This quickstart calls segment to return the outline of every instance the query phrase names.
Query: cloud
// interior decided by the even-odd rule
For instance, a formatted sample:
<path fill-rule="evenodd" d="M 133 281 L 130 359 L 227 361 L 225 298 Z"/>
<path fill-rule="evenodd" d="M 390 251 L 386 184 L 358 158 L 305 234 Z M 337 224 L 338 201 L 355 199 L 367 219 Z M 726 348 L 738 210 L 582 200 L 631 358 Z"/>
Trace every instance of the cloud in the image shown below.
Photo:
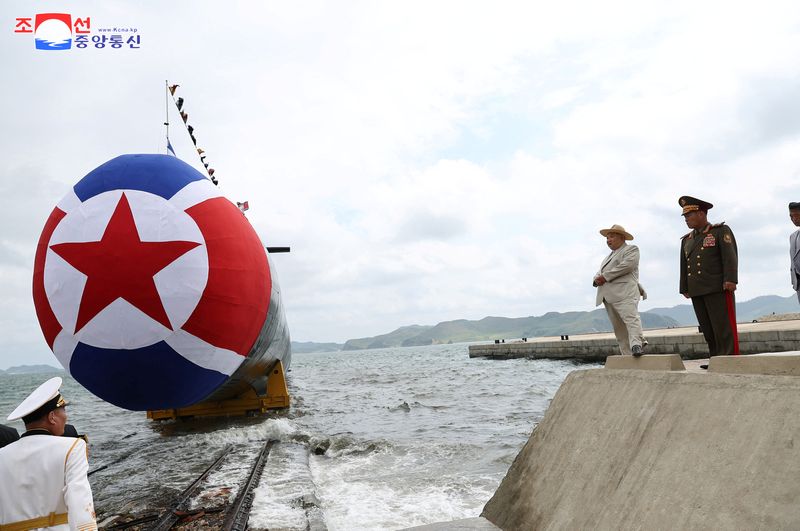
<path fill-rule="evenodd" d="M 712 220 L 726 220 L 734 229 L 741 252 L 740 299 L 770 293 L 786 294 L 786 203 L 798 199 L 798 116 L 792 98 L 798 87 L 800 5 L 771 0 L 749 10 L 721 2 L 590 2 L 574 0 L 560 3 L 500 2 L 350 2 L 331 4 L 172 2 L 166 5 L 73 3 L 69 8 L 94 22 L 137 26 L 143 41 L 141 50 L 78 50 L 36 53 L 32 43 L 10 31 L 0 35 L 0 56 L 9 72 L 27 72 L 9 78 L 0 91 L 6 133 L 0 142 L 4 156 L 0 169 L 0 292 L 13 308 L 0 323 L 11 347 L 0 365 L 20 363 L 24 352 L 47 356 L 29 298 L 32 258 L 44 219 L 71 185 L 95 167 L 121 153 L 164 152 L 164 79 L 179 83 L 196 136 L 229 199 L 250 202 L 249 220 L 268 245 L 291 245 L 291 254 L 274 256 L 294 339 L 336 341 L 382 333 L 403 325 L 491 315 L 515 316 L 594 308 L 590 279 L 607 250 L 598 229 L 618 222 L 633 232 L 642 254 L 642 278 L 651 297 L 643 308 L 684 303 L 677 293 L 678 239 L 687 230 L 680 217 L 676 198 L 687 193 L 713 202 Z M 179 118 L 171 114 L 170 137 L 181 159 L 202 167 Z M 30 3 L 11 3 L 14 15 L 32 13 Z"/>

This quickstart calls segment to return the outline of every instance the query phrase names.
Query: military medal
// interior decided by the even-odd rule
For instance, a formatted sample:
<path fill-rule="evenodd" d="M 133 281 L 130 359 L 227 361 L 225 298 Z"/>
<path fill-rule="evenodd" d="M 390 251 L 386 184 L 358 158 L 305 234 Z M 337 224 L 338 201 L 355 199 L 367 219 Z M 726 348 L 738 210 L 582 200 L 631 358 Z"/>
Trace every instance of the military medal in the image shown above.
<path fill-rule="evenodd" d="M 704 238 L 702 246 L 705 247 L 712 247 L 716 246 L 716 240 L 714 235 L 712 234 L 707 234 Z"/>

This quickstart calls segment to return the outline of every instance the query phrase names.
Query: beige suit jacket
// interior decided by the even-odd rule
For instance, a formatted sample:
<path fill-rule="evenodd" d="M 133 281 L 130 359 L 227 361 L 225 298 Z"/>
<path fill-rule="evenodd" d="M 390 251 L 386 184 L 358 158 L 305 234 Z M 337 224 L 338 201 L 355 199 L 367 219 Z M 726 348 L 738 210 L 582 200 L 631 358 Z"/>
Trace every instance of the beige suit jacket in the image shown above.
<path fill-rule="evenodd" d="M 602 275 L 606 279 L 606 283 L 597 287 L 596 305 L 600 305 L 604 300 L 610 303 L 618 302 L 627 299 L 638 300 L 640 295 L 644 293 L 638 282 L 639 272 L 638 268 L 639 262 L 639 251 L 637 246 L 626 243 L 616 251 L 612 251 L 601 263 L 600 269 L 595 276 Z"/>

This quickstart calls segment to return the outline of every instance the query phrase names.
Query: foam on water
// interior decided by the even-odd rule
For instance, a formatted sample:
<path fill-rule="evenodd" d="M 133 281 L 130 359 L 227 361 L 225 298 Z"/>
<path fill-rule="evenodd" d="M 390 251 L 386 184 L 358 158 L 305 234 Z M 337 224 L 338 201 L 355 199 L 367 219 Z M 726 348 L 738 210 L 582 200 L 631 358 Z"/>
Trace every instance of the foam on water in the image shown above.
<path fill-rule="evenodd" d="M 314 482 L 308 464 L 308 449 L 305 445 L 291 444 L 277 444 L 273 447 L 263 473 L 262 479 L 256 491 L 249 526 L 253 528 L 276 529 L 306 529 L 308 521 L 322 516 Z"/>
<path fill-rule="evenodd" d="M 127 512 L 150 513 L 169 506 L 176 496 L 204 470 L 229 443 L 234 445 L 233 453 L 206 481 L 199 496 L 191 502 L 193 507 L 212 507 L 232 501 L 265 440 L 276 440 L 255 495 L 250 527 L 280 529 L 317 529 L 325 525 L 331 530 L 394 529 L 478 515 L 547 407 L 564 377 L 577 366 L 567 361 L 529 360 L 469 360 L 465 344 L 296 355 L 288 379 L 292 408 L 257 418 L 209 419 L 156 423 L 146 419 L 144 413 L 121 410 L 92 396 L 69 377 L 65 377 L 63 392 L 70 401 L 69 420 L 90 437 L 90 470 L 108 466 L 90 477 L 99 516 Z M 49 375 L 0 375 L 0 410 L 7 412 Z"/>

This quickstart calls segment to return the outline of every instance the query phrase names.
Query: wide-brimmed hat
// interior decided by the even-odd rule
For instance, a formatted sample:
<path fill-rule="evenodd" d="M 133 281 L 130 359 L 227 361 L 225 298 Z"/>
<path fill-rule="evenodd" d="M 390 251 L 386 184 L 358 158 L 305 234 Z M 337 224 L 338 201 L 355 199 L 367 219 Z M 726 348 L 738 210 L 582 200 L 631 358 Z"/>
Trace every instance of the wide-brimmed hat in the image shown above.
<path fill-rule="evenodd" d="M 621 225 L 615 224 L 609 228 L 605 229 L 601 229 L 599 232 L 602 236 L 606 237 L 610 233 L 617 233 L 622 235 L 625 240 L 632 240 L 635 238 L 629 233 Z"/>

